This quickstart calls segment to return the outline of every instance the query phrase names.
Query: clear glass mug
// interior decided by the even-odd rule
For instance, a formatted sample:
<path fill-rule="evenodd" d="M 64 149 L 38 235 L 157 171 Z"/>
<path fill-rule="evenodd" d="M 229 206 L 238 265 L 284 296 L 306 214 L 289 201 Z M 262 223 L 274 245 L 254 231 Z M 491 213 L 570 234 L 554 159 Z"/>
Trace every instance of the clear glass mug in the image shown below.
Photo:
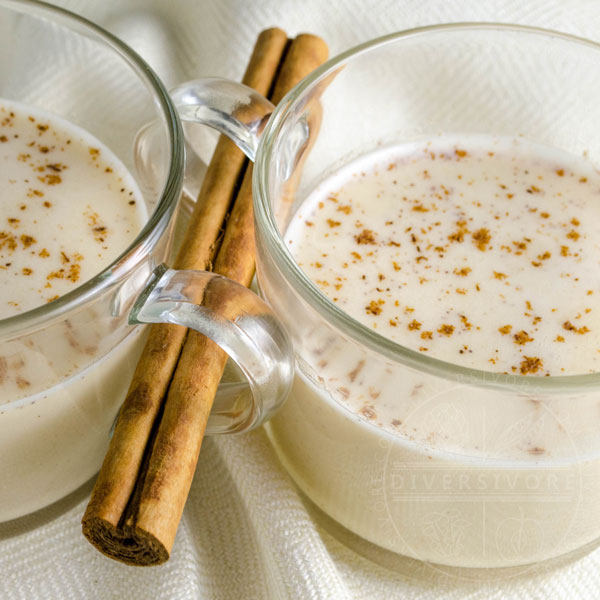
<path fill-rule="evenodd" d="M 0 385 L 0 523 L 21 517 L 64 497 L 90 479 L 99 468 L 107 448 L 112 424 L 124 397 L 144 341 L 142 323 L 170 322 L 201 330 L 226 350 L 248 382 L 233 382 L 221 386 L 207 427 L 207 434 L 244 431 L 255 427 L 269 417 L 285 398 L 293 376 L 293 356 L 288 336 L 273 312 L 257 295 L 227 279 L 198 271 L 173 271 L 161 265 L 169 256 L 184 175 L 184 143 L 181 124 L 169 95 L 149 67 L 123 43 L 94 25 L 59 8 L 36 2 L 0 0 L 0 98 L 44 109 L 89 131 L 115 153 L 136 180 L 150 217 L 133 243 L 96 277 L 51 303 L 0 321 L 0 353 L 3 369 Z M 202 298 L 202 291 L 224 289 L 235 293 L 243 307 L 231 322 L 192 303 L 191 298 Z"/>
<path fill-rule="evenodd" d="M 464 368 L 417 353 L 387 340 L 342 312 L 320 292 L 295 263 L 282 238 L 294 211 L 321 181 L 353 159 L 376 149 L 441 133 L 517 136 L 586 157 L 600 166 L 600 47 L 589 41 L 532 28 L 481 23 L 444 25 L 407 31 L 369 42 L 334 58 L 300 83 L 276 108 L 262 133 L 221 115 L 246 103 L 267 114 L 274 108 L 250 93 L 213 80 L 184 85 L 172 94 L 184 118 L 204 120 L 229 133 L 255 162 L 254 190 L 259 289 L 290 331 L 296 355 L 296 379 L 288 402 L 266 427 L 281 461 L 301 489 L 328 515 L 359 536 L 393 552 L 434 563 L 463 567 L 505 567 L 539 562 L 594 543 L 600 536 L 600 427 L 598 421 L 600 374 L 539 378 L 499 374 Z M 370 414 L 350 409 L 352 393 L 368 396 L 372 389 L 374 410 L 381 401 L 398 407 L 398 434 L 382 430 Z"/>

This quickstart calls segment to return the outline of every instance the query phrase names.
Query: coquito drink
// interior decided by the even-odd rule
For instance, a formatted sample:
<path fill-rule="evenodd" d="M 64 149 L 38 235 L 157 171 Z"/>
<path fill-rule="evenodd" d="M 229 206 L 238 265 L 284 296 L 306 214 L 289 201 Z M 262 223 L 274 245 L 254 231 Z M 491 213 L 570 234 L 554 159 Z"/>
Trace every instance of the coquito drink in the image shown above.
<path fill-rule="evenodd" d="M 55 301 L 94 277 L 119 256 L 137 236 L 147 218 L 145 206 L 134 180 L 116 156 L 102 143 L 87 132 L 55 116 L 5 100 L 0 103 L 0 199 L 2 219 L 0 226 L 0 318 L 6 319 Z M 98 468 L 108 442 L 108 431 L 126 389 L 139 344 L 139 332 L 126 337 L 106 356 L 106 344 L 115 338 L 115 322 L 107 315 L 87 311 L 80 311 L 58 327 L 3 343 L 0 359 L 0 521 L 14 518 L 48 504 L 85 482 Z M 89 433 L 100 430 L 107 432 L 101 441 Z"/>
<path fill-rule="evenodd" d="M 586 159 L 529 143 L 525 140 L 476 136 L 442 137 L 384 149 L 354 161 L 324 181 L 305 200 L 290 223 L 284 238 L 295 260 L 320 291 L 343 312 L 380 335 L 421 355 L 466 368 L 453 378 L 442 378 L 408 367 L 401 377 L 382 359 L 356 349 L 341 336 L 315 330 L 306 334 L 303 359 L 290 401 L 271 426 L 271 435 L 282 459 L 298 483 L 318 505 L 345 526 L 377 544 L 419 559 L 453 565 L 480 567 L 522 564 L 563 554 L 600 537 L 598 434 L 598 396 L 591 392 L 559 397 L 546 394 L 539 382 L 546 377 L 583 375 L 600 371 L 600 235 L 600 174 Z M 499 376 L 512 379 L 521 391 L 510 394 L 496 385 Z M 483 386 L 480 375 L 465 369 L 486 371 Z M 423 362 L 433 370 L 436 361 Z"/>

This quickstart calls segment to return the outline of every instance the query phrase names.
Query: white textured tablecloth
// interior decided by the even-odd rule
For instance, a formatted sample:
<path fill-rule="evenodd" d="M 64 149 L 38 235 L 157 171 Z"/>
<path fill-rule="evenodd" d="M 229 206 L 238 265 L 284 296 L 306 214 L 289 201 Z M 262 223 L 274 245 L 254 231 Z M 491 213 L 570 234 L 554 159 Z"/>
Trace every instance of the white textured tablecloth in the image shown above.
<path fill-rule="evenodd" d="M 85 489 L 68 500 L 68 511 L 33 528 L 27 533 L 16 535 L 0 527 L 0 599 L 174 598 L 243 599 L 265 598 L 402 599 L 595 599 L 600 598 L 600 550 L 545 573 L 530 572 L 513 578 L 501 573 L 495 581 L 473 583 L 459 577 L 442 575 L 409 560 L 393 559 L 344 533 L 303 501 L 275 457 L 262 429 L 243 436 L 206 440 L 170 562 L 160 567 L 140 569 L 123 566 L 103 557 L 84 540 L 80 532 L 80 520 L 87 498 Z M 151 63 L 168 87 L 197 76 L 216 75 L 239 80 L 259 30 L 277 24 L 292 35 L 305 31 L 320 34 L 329 44 L 333 55 L 359 42 L 396 30 L 440 22 L 490 20 L 540 25 L 600 40 L 600 0 L 378 0 L 302 0 L 162 0 L 64 0 L 58 3 L 95 21 L 125 39 Z"/>

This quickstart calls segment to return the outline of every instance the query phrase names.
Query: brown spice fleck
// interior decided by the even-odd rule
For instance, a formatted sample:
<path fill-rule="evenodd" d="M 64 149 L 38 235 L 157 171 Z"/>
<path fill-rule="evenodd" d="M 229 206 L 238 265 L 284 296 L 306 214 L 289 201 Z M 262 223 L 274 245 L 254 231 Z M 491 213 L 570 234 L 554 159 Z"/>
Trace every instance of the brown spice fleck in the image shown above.
<path fill-rule="evenodd" d="M 47 183 L 49 185 L 56 185 L 61 183 L 62 182 L 62 178 L 58 175 L 54 174 L 48 174 L 47 176 L 37 178 L 39 179 L 43 182 Z"/>
<path fill-rule="evenodd" d="M 370 420 L 374 419 L 378 416 L 377 415 L 372 405 L 366 404 L 358 411 L 365 417 Z"/>
<path fill-rule="evenodd" d="M 385 303 L 381 299 L 377 301 L 371 301 L 365 308 L 365 309 L 368 314 L 378 315 L 382 312 L 381 305 Z"/>
<path fill-rule="evenodd" d="M 364 229 L 361 233 L 354 236 L 356 241 L 358 245 L 369 244 L 373 245 L 376 244 L 376 239 L 375 235 L 373 231 L 368 229 Z"/>
<path fill-rule="evenodd" d="M 472 269 L 469 267 L 462 267 L 464 268 L 458 269 L 459 268 L 454 269 L 453 273 L 458 276 L 463 277 L 467 276 L 471 271 Z"/>
<path fill-rule="evenodd" d="M 574 230 L 571 230 L 566 236 L 566 237 L 575 241 L 579 239 L 580 235 L 579 233 Z"/>
<path fill-rule="evenodd" d="M 578 328 L 569 321 L 568 320 L 563 323 L 563 329 L 567 330 L 568 331 L 572 331 L 580 335 L 586 334 L 590 331 L 588 327 L 584 326 L 580 328 Z"/>
<path fill-rule="evenodd" d="M 527 451 L 527 452 L 532 455 L 542 455 L 546 453 L 546 449 L 536 446 L 531 448 Z"/>
<path fill-rule="evenodd" d="M 481 228 L 474 232 L 472 236 L 473 241 L 477 247 L 481 251 L 485 251 L 491 239 L 491 237 L 488 228 Z"/>
<path fill-rule="evenodd" d="M 462 243 L 464 240 L 464 235 L 469 232 L 466 226 L 466 221 L 462 220 L 458 220 L 456 224 L 457 227 L 457 231 L 449 235 L 448 239 L 452 242 Z"/>
<path fill-rule="evenodd" d="M 519 251 L 520 250 L 525 250 L 527 247 L 527 243 L 523 241 L 513 241 L 513 243 Z"/>
<path fill-rule="evenodd" d="M 356 366 L 348 375 L 349 378 L 351 382 L 354 382 L 356 378 L 364 366 L 365 362 L 364 360 L 360 360 Z"/>
<path fill-rule="evenodd" d="M 455 329 L 456 328 L 452 325 L 448 324 L 444 324 L 436 331 L 442 335 L 446 336 L 448 337 L 452 335 Z"/>
<path fill-rule="evenodd" d="M 465 315 L 460 315 L 459 319 L 460 318 L 462 323 L 467 330 L 469 330 L 472 328 L 472 324 Z"/>
<path fill-rule="evenodd" d="M 431 331 L 422 331 L 420 335 L 421 339 L 433 339 L 433 332 Z"/>
<path fill-rule="evenodd" d="M 25 248 L 29 247 L 30 246 L 35 243 L 36 243 L 36 239 L 33 237 L 28 235 L 22 234 L 20 237 L 21 242 Z"/>
<path fill-rule="evenodd" d="M 422 324 L 423 323 L 421 323 L 415 319 L 408 324 L 408 329 L 412 331 L 414 330 L 418 330 L 421 328 Z"/>
<path fill-rule="evenodd" d="M 506 335 L 510 333 L 512 329 L 512 325 L 508 324 L 498 328 L 498 330 L 502 335 Z"/>
<path fill-rule="evenodd" d="M 534 340 L 534 338 L 530 337 L 528 333 L 526 331 L 522 330 L 518 332 L 513 335 L 516 344 L 519 345 L 524 345 Z"/>
<path fill-rule="evenodd" d="M 525 356 L 523 360 L 520 365 L 520 371 L 523 375 L 531 373 L 537 373 L 543 366 L 542 360 L 538 357 L 531 357 Z"/>
<path fill-rule="evenodd" d="M 16 379 L 16 383 L 18 388 L 21 389 L 27 388 L 31 385 L 29 381 L 20 376 L 19 375 Z"/>
<path fill-rule="evenodd" d="M 336 221 L 332 219 L 328 218 L 327 221 L 328 224 L 330 228 L 334 228 L 340 226 L 341 224 L 341 222 L 340 221 Z"/>

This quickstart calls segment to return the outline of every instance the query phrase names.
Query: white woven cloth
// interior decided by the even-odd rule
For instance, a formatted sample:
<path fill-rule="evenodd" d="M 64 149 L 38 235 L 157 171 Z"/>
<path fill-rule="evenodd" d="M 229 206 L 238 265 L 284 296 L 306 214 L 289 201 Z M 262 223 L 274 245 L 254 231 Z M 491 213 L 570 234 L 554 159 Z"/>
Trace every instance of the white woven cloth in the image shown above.
<path fill-rule="evenodd" d="M 82 538 L 79 522 L 86 503 L 86 490 L 69 499 L 67 511 L 19 535 L 0 527 L 0 599 L 131 599 L 136 598 L 277 599 L 485 599 L 600 598 L 600 549 L 558 568 L 511 577 L 500 575 L 496 581 L 472 582 L 453 576 L 444 576 L 413 561 L 391 558 L 340 530 L 303 500 L 278 462 L 262 429 L 244 436 L 205 440 L 194 482 L 170 561 L 161 567 L 140 569 L 123 566 L 103 557 Z M 239 79 L 259 30 L 277 24 L 291 35 L 306 31 L 319 34 L 329 43 L 333 55 L 357 43 L 396 30 L 433 23 L 472 20 L 491 20 L 544 26 L 600 40 L 600 3 L 596 0 L 487 0 L 483 2 L 434 0 L 342 0 L 326 2 L 319 0 L 221 0 L 106 0 L 102 3 L 83 0 L 63 0 L 60 4 L 95 21 L 124 38 L 153 65 L 168 87 L 197 76 L 216 75 Z"/>

